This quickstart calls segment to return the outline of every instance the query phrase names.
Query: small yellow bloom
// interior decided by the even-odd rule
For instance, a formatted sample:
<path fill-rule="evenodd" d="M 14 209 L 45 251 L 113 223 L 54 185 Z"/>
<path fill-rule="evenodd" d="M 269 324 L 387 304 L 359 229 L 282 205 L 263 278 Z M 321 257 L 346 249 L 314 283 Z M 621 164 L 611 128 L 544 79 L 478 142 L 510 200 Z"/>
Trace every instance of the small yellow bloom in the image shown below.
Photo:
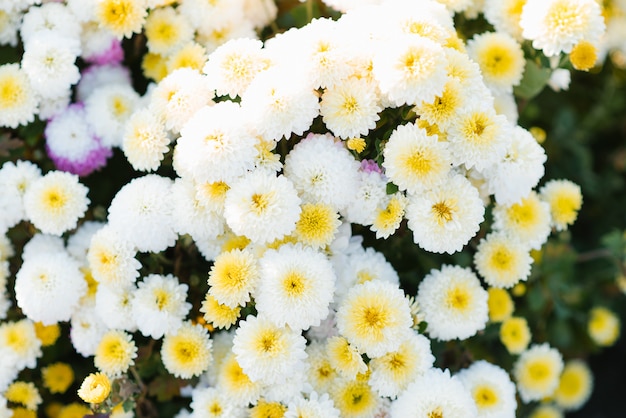
<path fill-rule="evenodd" d="M 588 325 L 588 332 L 593 341 L 600 346 L 612 346 L 620 335 L 620 321 L 616 314 L 604 307 L 597 307 L 591 310 Z"/>
<path fill-rule="evenodd" d="M 507 319 L 512 315 L 515 306 L 511 297 L 506 289 L 496 288 L 493 287 L 488 289 L 488 301 L 489 317 L 492 322 L 501 322 Z"/>
<path fill-rule="evenodd" d="M 58 324 L 44 325 L 39 322 L 34 323 L 35 328 L 35 332 L 37 337 L 41 342 L 44 347 L 53 345 L 56 342 L 60 335 L 60 328 Z"/>
<path fill-rule="evenodd" d="M 593 68 L 598 58 L 597 49 L 592 43 L 586 41 L 582 41 L 575 45 L 570 53 L 570 61 L 573 67 L 577 70 L 584 71 L 588 71 Z"/>
<path fill-rule="evenodd" d="M 32 411 L 36 411 L 38 406 L 43 401 L 36 386 L 32 382 L 16 381 L 8 387 L 4 395 L 7 400 L 14 403 L 20 404 Z"/>
<path fill-rule="evenodd" d="M 510 353 L 515 354 L 519 354 L 525 350 L 530 342 L 531 338 L 530 330 L 526 319 L 522 317 L 511 317 L 503 321 L 500 330 L 500 339 Z"/>
<path fill-rule="evenodd" d="M 59 362 L 50 365 L 42 369 L 43 385 L 52 393 L 64 393 L 74 381 L 74 373 L 72 369 L 68 364 Z"/>
<path fill-rule="evenodd" d="M 109 396 L 111 389 L 111 383 L 108 377 L 102 373 L 92 373 L 85 378 L 78 391 L 79 397 L 88 403 L 101 403 Z"/>
<path fill-rule="evenodd" d="M 347 140 L 346 144 L 347 148 L 358 153 L 360 153 L 364 151 L 366 146 L 366 141 L 362 138 L 351 138 Z"/>

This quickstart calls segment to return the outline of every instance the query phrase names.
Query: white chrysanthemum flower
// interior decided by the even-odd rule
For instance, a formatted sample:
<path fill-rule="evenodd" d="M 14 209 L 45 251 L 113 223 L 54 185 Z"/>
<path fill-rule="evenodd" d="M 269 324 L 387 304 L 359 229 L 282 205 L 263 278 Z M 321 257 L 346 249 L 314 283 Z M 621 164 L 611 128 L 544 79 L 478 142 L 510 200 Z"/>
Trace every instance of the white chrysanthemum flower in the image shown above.
<path fill-rule="evenodd" d="M 505 370 L 498 366 L 482 360 L 474 363 L 468 368 L 460 371 L 457 376 L 472 396 L 477 406 L 479 418 L 515 418 L 515 413 L 517 406 L 517 402 L 515 397 L 516 387 Z"/>
<path fill-rule="evenodd" d="M 197 42 L 201 43 L 208 53 L 210 54 L 222 45 L 231 40 L 247 38 L 250 39 L 257 39 L 258 35 L 253 26 L 251 21 L 246 20 L 240 9 L 237 14 L 232 15 L 228 17 L 222 15 L 223 19 L 218 26 L 212 26 L 204 25 L 198 28 L 196 32 L 196 38 Z M 229 3 L 236 7 L 237 1 L 230 1 Z M 201 70 L 204 63 L 197 70 Z"/>
<path fill-rule="evenodd" d="M 320 393 L 325 393 L 330 392 L 335 380 L 339 375 L 333 366 L 327 353 L 327 347 L 326 340 L 313 340 L 307 345 L 306 350 L 308 356 L 306 360 L 307 364 L 306 370 L 307 372 L 307 383 L 311 385 L 312 389 Z M 329 341 L 333 337 L 329 337 Z"/>
<path fill-rule="evenodd" d="M 226 194 L 224 213 L 225 220 L 234 233 L 248 238 L 256 243 L 265 243 L 273 241 L 291 233 L 294 229 L 301 212 L 300 205 L 301 201 L 291 181 L 282 175 L 277 176 L 263 171 L 256 170 L 238 179 Z"/>
<path fill-rule="evenodd" d="M 63 239 L 59 236 L 40 233 L 36 233 L 24 246 L 22 252 L 22 260 L 25 261 L 43 254 L 50 254 L 65 253 L 65 248 Z"/>
<path fill-rule="evenodd" d="M 22 13 L 17 10 L 0 9 L 0 45 L 8 45 L 12 47 L 16 47 L 18 42 L 18 31 L 22 23 Z"/>
<path fill-rule="evenodd" d="M 88 265 L 87 254 L 89 251 L 89 246 L 94 235 L 105 226 L 104 222 L 96 221 L 85 221 L 76 230 L 67 240 L 67 253 L 73 257 L 82 266 Z"/>
<path fill-rule="evenodd" d="M 30 7 L 24 15 L 22 24 L 20 28 L 21 41 L 25 44 L 35 37 L 43 33 L 49 33 L 53 32 L 65 38 L 67 43 L 72 42 L 77 43 L 81 34 L 81 26 L 72 10 L 64 4 L 56 2 L 48 2 L 38 7 Z M 9 0 L 14 3 L 20 3 L 13 0 Z M 33 0 L 29 3 L 35 3 Z M 40 1 L 35 2 L 40 4 Z"/>
<path fill-rule="evenodd" d="M 187 121 L 200 109 L 213 104 L 214 91 L 209 87 L 207 78 L 191 68 L 180 68 L 171 72 L 157 84 L 150 97 L 150 108 L 156 115 L 164 120 L 166 128 L 176 133 L 180 131 Z"/>
<path fill-rule="evenodd" d="M 363 161 L 359 173 L 359 178 L 355 195 L 352 200 L 344 210 L 342 214 L 348 222 L 364 225 L 370 225 L 374 222 L 374 218 L 378 207 L 382 205 L 383 200 L 387 197 L 386 189 L 387 179 L 380 171 L 376 163 L 368 161 Z M 372 163 L 376 167 L 373 169 L 368 169 Z"/>
<path fill-rule="evenodd" d="M 336 279 L 334 271 L 330 262 L 325 255 L 309 247 L 283 245 L 277 250 L 268 250 L 259 261 L 259 269 L 260 279 L 255 294 L 256 308 L 260 315 L 281 326 L 288 325 L 292 330 L 307 329 L 311 326 L 316 326 L 329 314 L 329 306 L 333 299 L 334 287 Z"/>
<path fill-rule="evenodd" d="M 213 51 L 203 69 L 203 73 L 207 76 L 207 83 L 210 88 L 214 89 L 218 96 L 229 96 L 234 99 L 237 96 L 241 96 L 256 75 L 268 67 L 268 62 L 263 53 L 262 48 L 263 44 L 259 39 L 239 38 L 227 42 Z"/>
<path fill-rule="evenodd" d="M 477 233 L 484 218 L 484 207 L 477 189 L 463 176 L 459 174 L 453 174 L 443 182 L 421 194 L 409 196 L 409 203 L 406 209 L 406 214 L 409 228 L 413 231 L 414 241 L 422 248 L 427 251 L 451 254 L 461 250 L 466 243 Z"/>
<path fill-rule="evenodd" d="M 27 317 L 34 321 L 41 322 L 47 325 L 61 321 L 68 321 L 79 303 L 80 298 L 87 292 L 87 285 L 80 270 L 77 262 L 66 253 L 57 252 L 55 253 L 42 253 L 25 260 L 16 276 L 15 290 L 17 303 Z M 62 303 L 54 303 L 53 301 L 62 301 Z"/>
<path fill-rule="evenodd" d="M 510 205 L 504 205 L 496 204 L 493 210 L 493 216 L 494 220 L 493 227 L 494 230 L 505 231 L 518 238 L 526 245 L 533 249 L 538 250 L 547 239 L 551 231 L 550 224 L 551 224 L 550 205 L 540 199 L 539 195 L 535 191 L 531 191 L 529 194 L 518 202 Z"/>
<path fill-rule="evenodd" d="M 224 221 L 221 211 L 216 210 L 201 193 L 198 193 L 197 186 L 193 181 L 185 179 L 177 178 L 172 187 L 171 194 L 173 202 L 173 213 L 177 215 L 172 218 L 174 230 L 181 235 L 188 234 L 195 240 L 207 240 L 214 239 L 219 235 L 224 233 Z"/>
<path fill-rule="evenodd" d="M 391 404 L 391 417 L 415 418 L 428 417 L 463 418 L 478 418 L 476 405 L 470 393 L 456 376 L 450 376 L 449 370 L 442 371 L 436 368 L 431 368 L 419 377 Z"/>
<path fill-rule="evenodd" d="M 326 351 L 325 355 L 331 368 L 343 377 L 347 379 L 354 379 L 360 374 L 365 374 L 368 370 L 368 366 L 365 362 L 362 356 L 355 347 L 351 345 L 344 337 L 336 336 L 331 336 L 326 341 Z M 318 369 L 312 373 L 320 373 L 322 365 L 318 363 L 317 366 Z M 319 385 L 319 377 L 315 376 Z"/>
<path fill-rule="evenodd" d="M 308 399 L 301 397 L 289 402 L 287 410 L 285 413 L 284 418 L 340 418 L 340 411 L 334 407 L 334 403 L 327 393 L 320 395 L 314 391 L 309 394 Z"/>
<path fill-rule="evenodd" d="M 333 87 L 327 88 L 322 95 L 322 100 L 320 104 L 320 112 L 327 128 L 331 130 L 334 134 L 344 139 L 366 135 L 370 130 L 375 128 L 379 118 L 378 114 L 382 109 L 372 83 L 364 79 L 348 79 Z"/>
<path fill-rule="evenodd" d="M 159 252 L 175 244 L 177 235 L 173 228 L 172 221 L 173 202 L 171 198 L 172 180 L 152 174 L 134 179 L 120 189 L 112 200 L 109 209 L 109 225 L 119 233 L 123 234 L 138 251 L 147 252 Z"/>
<path fill-rule="evenodd" d="M 97 346 L 102 337 L 109 329 L 100 318 L 95 309 L 95 304 L 91 303 L 82 303 L 72 316 L 70 324 L 70 336 L 72 344 L 75 350 L 84 357 L 94 356 Z"/>
<path fill-rule="evenodd" d="M 132 299 L 132 312 L 136 322 L 138 330 L 145 336 L 149 336 L 156 339 L 160 338 L 164 335 L 174 333 L 182 326 L 183 320 L 191 308 L 191 304 L 186 301 L 188 285 L 179 283 L 178 279 L 172 275 L 165 275 L 151 274 L 139 283 Z"/>
<path fill-rule="evenodd" d="M 103 373 L 110 377 L 118 377 L 127 371 L 130 366 L 134 365 L 134 360 L 137 355 L 137 348 L 133 340 L 131 335 L 123 331 L 113 329 L 104 334 L 97 347 L 94 358 L 94 365 Z"/>
<path fill-rule="evenodd" d="M 486 32 L 484 33 L 475 35 L 467 44 L 467 52 L 470 57 L 479 64 L 484 81 L 487 86 L 495 92 L 512 92 L 513 87 L 519 84 L 522 78 L 525 66 L 524 54 L 520 44 L 512 37 L 506 33 L 498 32 Z"/>
<path fill-rule="evenodd" d="M 398 229 L 404 217 L 408 201 L 405 195 L 401 192 L 397 192 L 391 195 L 387 195 L 382 201 L 381 204 L 377 207 L 372 224 L 370 229 L 376 233 L 376 239 L 386 239 Z"/>
<path fill-rule="evenodd" d="M 124 234 L 108 225 L 95 233 L 90 242 L 87 254 L 87 259 L 91 273 L 96 281 L 108 287 L 115 288 L 127 288 L 133 284 L 139 275 L 139 271 L 141 264 L 135 257 L 136 251 L 132 243 L 127 241 Z"/>
<path fill-rule="evenodd" d="M 559 384 L 553 396 L 557 405 L 565 410 L 572 411 L 580 409 L 589 399 L 592 393 L 594 384 L 592 372 L 587 363 L 582 360 L 574 359 L 566 362 L 563 370 L 559 379 Z"/>
<path fill-rule="evenodd" d="M 106 28 L 119 38 L 130 38 L 135 33 L 141 32 L 147 15 L 147 0 L 96 0 L 95 16 L 96 20 L 101 26 Z"/>
<path fill-rule="evenodd" d="M 243 113 L 247 115 L 252 126 L 255 126 L 259 134 L 265 139 L 274 139 L 279 140 L 283 137 L 289 139 L 292 133 L 302 135 L 304 131 L 308 129 L 319 112 L 319 103 L 317 93 L 309 85 L 300 73 L 295 74 L 289 69 L 278 67 L 273 67 L 257 75 L 242 95 L 241 102 Z"/>
<path fill-rule="evenodd" d="M 341 142 L 336 142 L 331 135 L 310 134 L 296 145 L 287 156 L 285 160 L 284 173 L 293 183 L 304 201 L 316 203 L 321 202 L 328 204 L 340 211 L 344 208 L 353 200 L 355 191 L 358 186 L 358 174 L 359 164 Z"/>
<path fill-rule="evenodd" d="M 233 15 L 237 16 L 241 14 L 243 9 L 243 0 L 217 0 L 209 2 L 202 0 L 186 0 L 179 5 L 179 11 L 191 24 L 194 29 L 205 27 L 215 27 L 219 28 L 222 21 L 231 20 Z"/>
<path fill-rule="evenodd" d="M 540 196 L 542 200 L 548 202 L 550 206 L 551 220 L 551 224 L 556 230 L 561 231 L 566 230 L 568 226 L 573 224 L 577 217 L 582 204 L 583 198 L 580 186 L 568 180 L 549 180 L 540 190 Z"/>
<path fill-rule="evenodd" d="M 175 376 L 180 378 L 187 379 L 201 375 L 208 367 L 212 359 L 212 341 L 209 337 L 208 330 L 199 324 L 194 324 L 186 320 L 176 331 L 165 335 L 161 349 L 161 357 L 166 369 Z"/>
<path fill-rule="evenodd" d="M 488 22 L 493 25 L 497 32 L 507 33 L 518 40 L 522 40 L 522 30 L 520 23 L 521 14 L 524 6 L 527 0 L 484 0 L 484 15 Z"/>
<path fill-rule="evenodd" d="M 306 339 L 298 332 L 285 327 L 279 327 L 266 318 L 249 315 L 244 321 L 240 322 L 233 341 L 233 351 L 242 370 L 253 382 L 259 381 L 269 385 L 277 383 L 304 368 L 306 355 L 305 349 Z"/>
<path fill-rule="evenodd" d="M 522 36 L 526 39 L 531 40 L 534 48 L 541 50 L 549 57 L 558 55 L 562 52 L 569 53 L 576 44 L 583 40 L 596 44 L 606 29 L 601 8 L 598 2 L 594 0 L 528 0 L 523 7 L 520 20 L 520 25 L 523 29 Z"/>
<path fill-rule="evenodd" d="M 414 124 L 410 124 L 398 126 L 392 133 L 383 150 L 385 174 L 402 190 L 406 190 L 410 193 L 417 193 L 431 188 L 446 178 L 451 170 L 451 157 L 447 142 L 438 141 L 437 136 L 429 136 L 425 130 Z"/>
<path fill-rule="evenodd" d="M 516 237 L 505 232 L 492 232 L 484 238 L 479 243 L 474 256 L 474 261 L 477 271 L 489 286 L 501 288 L 511 288 L 520 281 L 524 281 L 529 277 L 533 260 L 530 254 L 529 248 L 521 243 Z"/>
<path fill-rule="evenodd" d="M 103 65 L 94 65 L 86 68 L 81 74 L 81 78 L 75 89 L 76 91 L 76 101 L 83 102 L 96 90 L 100 87 L 120 84 L 130 86 L 131 84 L 131 78 L 129 69 L 123 65 L 111 63 Z"/>
<path fill-rule="evenodd" d="M 192 393 L 192 398 L 190 406 L 192 411 L 190 418 L 243 418 L 245 410 L 239 405 L 233 403 L 228 393 L 224 390 L 220 388 L 210 387 L 196 387 Z"/>
<path fill-rule="evenodd" d="M 188 121 L 181 130 L 181 137 L 178 139 L 173 158 L 173 166 L 179 176 L 193 179 L 199 182 L 216 182 L 221 181 L 229 183 L 253 168 L 257 152 L 255 148 L 257 140 L 250 130 L 241 121 L 246 118 L 242 107 L 233 102 L 227 101 L 210 106 L 206 106 L 197 111 Z"/>
<path fill-rule="evenodd" d="M 25 46 L 22 61 L 22 68 L 29 78 L 32 86 L 39 96 L 46 98 L 54 98 L 64 96 L 69 88 L 80 80 L 80 74 L 75 62 L 79 52 L 63 37 L 52 32 L 33 37 Z"/>
<path fill-rule="evenodd" d="M 45 233 L 60 235 L 67 230 L 75 228 L 78 220 L 86 211 L 90 201 L 87 197 L 88 189 L 78 181 L 78 176 L 66 172 L 52 171 L 32 183 L 24 196 L 24 207 L 27 218 L 39 229 Z"/>
<path fill-rule="evenodd" d="M 350 253 L 344 263 L 340 268 L 335 267 L 338 272 L 338 279 L 335 292 L 337 297 L 336 302 L 342 299 L 354 285 L 361 284 L 373 280 L 380 280 L 399 285 L 399 276 L 393 267 L 385 258 L 383 254 L 371 248 L 364 249 L 360 247 L 355 251 Z"/>
<path fill-rule="evenodd" d="M 381 396 L 394 398 L 399 395 L 420 375 L 424 373 L 433 366 L 435 358 L 432 354 L 430 344 L 430 340 L 423 335 L 411 332 L 406 337 L 397 350 L 390 352 L 383 356 L 373 359 L 369 364 L 371 371 L 369 382 L 373 389 Z"/>
<path fill-rule="evenodd" d="M 38 98 L 25 71 L 17 64 L 5 64 L 0 67 L 0 102 L 0 125 L 12 128 L 16 128 L 20 125 L 24 125 L 34 120 L 34 116 L 38 111 Z"/>
<path fill-rule="evenodd" d="M 0 355 L 3 372 L 0 375 L 4 375 L 7 370 L 12 369 L 16 371 L 15 376 L 17 378 L 17 372 L 25 368 L 35 368 L 37 360 L 42 354 L 41 347 L 41 342 L 37 337 L 34 324 L 30 319 L 25 318 L 20 320 L 3 322 L 0 326 Z"/>
<path fill-rule="evenodd" d="M 493 96 L 494 102 L 494 108 L 497 114 L 505 116 L 510 123 L 515 126 L 518 122 L 519 116 L 517 104 L 514 93 L 510 92 L 511 93 L 501 93 Z"/>
<path fill-rule="evenodd" d="M 39 167 L 30 161 L 15 161 L 17 162 L 6 161 L 0 169 L 0 188 L 3 192 L 0 196 L 0 228 L 0 232 L 4 232 L 25 218 L 23 197 L 26 192 L 33 182 L 41 177 L 41 171 Z"/>
<path fill-rule="evenodd" d="M 465 340 L 485 328 L 488 318 L 488 292 L 483 289 L 477 276 L 468 268 L 463 268 L 459 266 L 443 265 L 440 270 L 431 270 L 422 281 L 419 286 L 416 300 L 427 324 L 427 331 L 431 337 L 445 341 L 455 339 Z"/>
<path fill-rule="evenodd" d="M 536 344 L 532 346 L 527 350 L 521 353 L 514 366 L 513 373 L 517 386 L 518 391 L 523 402 L 527 403 L 551 396 L 558 387 L 560 376 L 564 366 L 562 356 L 558 350 L 545 343 L 540 345 Z"/>
<path fill-rule="evenodd" d="M 380 357 L 391 351 L 397 350 L 412 325 L 412 320 L 408 303 L 398 285 L 378 280 L 373 280 L 355 286 L 351 289 L 338 307 L 337 316 L 337 326 L 339 333 L 343 336 L 362 353 L 371 358 Z"/>
<path fill-rule="evenodd" d="M 375 30 L 380 33 L 383 38 L 388 39 L 393 39 L 400 33 L 405 35 L 418 36 L 430 39 L 441 45 L 445 45 L 449 35 L 448 31 L 454 29 L 454 23 L 448 10 L 441 4 L 434 1 L 429 1 L 421 2 L 418 8 L 417 6 L 409 0 L 396 0 L 383 5 L 379 10 L 377 14 L 385 13 L 385 18 Z"/>
<path fill-rule="evenodd" d="M 483 171 L 487 179 L 490 193 L 493 193 L 498 204 L 510 204 L 515 203 L 529 194 L 543 176 L 545 172 L 544 165 L 547 159 L 544 149 L 526 129 L 514 125 L 506 142 L 506 152 L 500 161 Z"/>
<path fill-rule="evenodd" d="M 133 332 L 137 329 L 134 318 L 132 314 L 132 300 L 136 289 L 135 286 L 127 287 L 119 287 L 115 286 L 99 285 L 96 292 L 95 303 L 95 309 L 97 314 L 107 328 L 123 330 Z"/>
<path fill-rule="evenodd" d="M 374 75 L 378 81 L 382 93 L 386 95 L 391 102 L 398 106 L 405 104 L 411 104 L 415 105 L 425 102 L 429 103 L 442 93 L 447 79 L 446 68 L 447 62 L 443 48 L 432 40 L 418 36 L 405 35 L 396 39 L 391 43 L 384 43 L 378 46 L 374 58 Z"/>
<path fill-rule="evenodd" d="M 158 168 L 165 155 L 169 150 L 170 139 L 166 131 L 162 120 L 155 115 L 151 110 L 145 108 L 134 112 L 126 123 L 124 130 L 122 142 L 122 148 L 126 157 L 135 170 L 146 171 L 153 171 Z"/>
<path fill-rule="evenodd" d="M 332 206 L 322 203 L 315 204 L 311 203 L 304 203 L 301 207 L 301 213 L 294 232 L 292 235 L 299 243 L 319 249 L 331 244 L 341 224 L 339 219 L 339 215 Z"/>
<path fill-rule="evenodd" d="M 152 9 L 146 19 L 144 27 L 148 50 L 152 53 L 158 54 L 165 56 L 175 51 L 193 40 L 194 31 L 186 17 L 182 16 L 177 9 L 168 6 L 166 7 Z"/>
<path fill-rule="evenodd" d="M 486 106 L 480 102 L 476 101 L 469 105 L 454 118 L 447 133 L 447 138 L 450 144 L 450 148 L 454 165 L 458 166 L 463 164 L 467 169 L 474 168 L 482 170 L 498 162 L 504 157 L 506 150 L 506 140 L 512 129 L 505 116 L 497 115 L 494 109 Z"/>
<path fill-rule="evenodd" d="M 123 137 L 125 125 L 139 103 L 139 95 L 135 91 L 132 86 L 124 84 L 108 84 L 96 88 L 85 100 L 86 119 L 93 128 L 97 136 L 101 138 L 103 144 L 107 146 L 121 146 L 123 142 Z"/>

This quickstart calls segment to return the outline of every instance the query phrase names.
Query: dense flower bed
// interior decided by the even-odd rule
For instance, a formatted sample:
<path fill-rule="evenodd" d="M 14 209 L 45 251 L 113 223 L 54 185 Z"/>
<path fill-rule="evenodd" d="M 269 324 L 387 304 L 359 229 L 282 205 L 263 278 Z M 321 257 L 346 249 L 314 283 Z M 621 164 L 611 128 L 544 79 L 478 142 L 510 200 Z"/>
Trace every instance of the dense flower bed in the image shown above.
<path fill-rule="evenodd" d="M 558 116 L 569 107 L 560 98 L 593 79 L 613 80 L 600 70 L 625 63 L 626 4 L 591 0 L 331 0 L 306 2 L 259 0 L 70 0 L 64 1 L 0 0 L 0 42 L 5 45 L 0 73 L 0 154 L 4 162 L 0 169 L 0 417 L 164 416 L 191 417 L 558 417 L 581 408 L 591 395 L 595 380 L 585 359 L 600 348 L 616 343 L 621 319 L 612 307 L 623 283 L 624 234 L 606 229 L 588 236 L 604 248 L 583 253 L 576 248 L 575 222 L 586 209 L 577 170 L 559 170 L 558 131 L 541 118 Z M 609 285 L 572 280 L 600 262 L 611 266 L 600 276 Z"/>

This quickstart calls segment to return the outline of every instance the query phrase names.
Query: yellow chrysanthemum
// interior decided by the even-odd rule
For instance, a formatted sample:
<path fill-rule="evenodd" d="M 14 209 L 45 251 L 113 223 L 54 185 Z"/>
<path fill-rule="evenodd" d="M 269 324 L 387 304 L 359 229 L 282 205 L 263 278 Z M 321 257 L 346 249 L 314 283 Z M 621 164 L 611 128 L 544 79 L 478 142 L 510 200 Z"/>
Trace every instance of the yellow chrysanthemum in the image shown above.
<path fill-rule="evenodd" d="M 14 418 L 37 418 L 37 416 L 36 412 L 25 408 L 19 407 L 11 409 L 13 413 L 11 417 Z"/>
<path fill-rule="evenodd" d="M 346 147 L 350 150 L 357 152 L 355 153 L 360 153 L 364 151 L 367 145 L 365 139 L 361 138 L 355 138 L 357 137 L 353 138 L 349 138 L 346 142 Z"/>
<path fill-rule="evenodd" d="M 569 57 L 571 63 L 573 67 L 577 70 L 583 71 L 587 71 L 593 68 L 598 58 L 598 52 L 596 46 L 589 42 L 585 41 L 581 41 L 573 47 Z"/>
<path fill-rule="evenodd" d="M 284 417 L 287 407 L 282 404 L 278 402 L 269 402 L 262 399 L 257 404 L 257 405 L 250 409 L 249 414 L 249 418 L 280 418 Z"/>
<path fill-rule="evenodd" d="M 60 326 L 56 323 L 49 325 L 45 325 L 39 322 L 34 323 L 35 332 L 43 347 L 50 346 L 56 342 L 60 335 Z"/>
<path fill-rule="evenodd" d="M 563 418 L 564 416 L 563 412 L 558 408 L 553 405 L 539 405 L 531 414 L 528 418 Z"/>
<path fill-rule="evenodd" d="M 74 380 L 74 374 L 73 370 L 69 364 L 57 362 L 41 369 L 42 373 L 43 385 L 52 393 L 65 393 Z"/>
<path fill-rule="evenodd" d="M 518 354 L 522 352 L 527 348 L 529 343 L 530 343 L 531 337 L 530 329 L 525 318 L 521 317 L 510 317 L 502 322 L 500 330 L 500 339 L 510 353 L 514 354 Z"/>
<path fill-rule="evenodd" d="M 351 346 L 345 338 L 338 336 L 328 338 L 326 348 L 329 362 L 332 367 L 340 373 L 344 378 L 353 379 L 360 373 L 365 373 L 367 370 L 367 366 L 361 356 L 355 348 Z"/>
<path fill-rule="evenodd" d="M 85 416 L 90 415 L 92 411 L 87 407 L 78 403 L 71 403 L 71 404 L 64 406 L 59 410 L 58 415 L 54 416 L 56 418 L 82 418 Z"/>
<path fill-rule="evenodd" d="M 167 58 L 159 54 L 153 53 L 147 53 L 143 56 L 141 66 L 144 76 L 149 79 L 159 82 L 168 75 L 167 63 Z"/>
<path fill-rule="evenodd" d="M 102 373 L 92 373 L 85 378 L 78 391 L 79 397 L 88 403 L 101 403 L 109 396 L 111 389 L 111 383 L 108 377 Z"/>
<path fill-rule="evenodd" d="M 191 39 L 193 35 L 193 30 L 184 17 L 178 14 L 174 8 L 166 7 L 152 10 L 145 21 L 144 30 L 146 36 L 149 52 L 166 55 Z"/>
<path fill-rule="evenodd" d="M 143 26 L 147 13 L 145 0 L 98 0 L 96 10 L 96 17 L 101 26 L 106 28 L 119 38 L 127 37 L 131 37 L 133 33 L 139 33 Z"/>
<path fill-rule="evenodd" d="M 304 203 L 301 208 L 300 218 L 297 222 L 294 234 L 298 241 L 316 248 L 321 248 L 331 243 L 338 228 L 341 224 L 338 213 L 330 205 L 322 203 Z"/>
<path fill-rule="evenodd" d="M 621 326 L 619 317 L 609 309 L 602 307 L 596 307 L 591 310 L 589 320 L 587 326 L 588 332 L 593 341 L 600 346 L 612 346 L 620 335 L 620 326 Z"/>
<path fill-rule="evenodd" d="M 365 416 L 372 416 L 379 405 L 379 397 L 373 391 L 365 379 L 352 380 L 342 379 L 335 386 L 331 392 L 331 396 L 334 402 L 334 406 L 341 412 L 341 417 L 348 418 L 355 418 Z"/>
<path fill-rule="evenodd" d="M 32 382 L 16 381 L 9 385 L 3 396 L 10 402 L 22 405 L 29 410 L 33 411 L 37 410 L 37 408 L 42 401 L 42 399 L 36 386 Z"/>
<path fill-rule="evenodd" d="M 240 315 L 241 307 L 239 306 L 232 308 L 224 304 L 219 303 L 216 298 L 207 293 L 200 310 L 204 315 L 203 317 L 206 322 L 215 328 L 219 328 L 228 329 L 236 322 Z"/>
<path fill-rule="evenodd" d="M 492 322 L 501 322 L 511 317 L 515 307 L 512 298 L 506 289 L 492 287 L 488 289 L 488 299 L 489 317 Z"/>
<path fill-rule="evenodd" d="M 166 62 L 168 73 L 170 73 L 179 68 L 191 68 L 200 72 L 206 63 L 208 57 L 207 56 L 206 50 L 202 45 L 192 42 L 187 44 L 170 55 Z"/>
<path fill-rule="evenodd" d="M 430 125 L 435 125 L 443 129 L 447 128 L 458 110 L 462 106 L 463 98 L 461 87 L 461 83 L 456 78 L 451 78 L 446 84 L 442 93 L 436 97 L 434 101 L 430 103 L 423 103 L 415 110 L 420 116 L 420 122 L 422 119 Z"/>
<path fill-rule="evenodd" d="M 581 360 L 571 360 L 566 363 L 559 380 L 559 384 L 553 396 L 556 404 L 565 410 L 576 410 L 583 406 L 590 396 L 593 388 L 593 376 L 590 369 L 586 363 Z"/>
<path fill-rule="evenodd" d="M 386 238 L 395 232 L 399 226 L 404 216 L 407 203 L 405 196 L 400 193 L 397 193 L 389 197 L 385 204 L 377 209 L 371 228 L 376 234 L 376 238 Z"/>
<path fill-rule="evenodd" d="M 213 265 L 209 273 L 208 283 L 210 287 L 209 294 L 213 297 L 220 303 L 234 309 L 239 306 L 244 306 L 250 299 L 250 294 L 256 286 L 259 276 L 256 258 L 250 252 L 245 250 L 233 249 L 234 250 L 222 253 L 216 257 Z"/>
<path fill-rule="evenodd" d="M 246 403 L 255 401 L 259 395 L 262 387 L 259 382 L 253 382 L 243 370 L 239 364 L 234 353 L 229 352 L 221 363 L 221 369 L 218 376 L 218 385 L 234 399 L 238 399 Z"/>
<path fill-rule="evenodd" d="M 552 221 L 552 225 L 558 230 L 565 230 L 568 226 L 573 224 L 577 218 L 578 214 L 583 202 L 583 198 L 580 186 L 568 180 L 551 180 L 542 187 L 540 191 L 540 195 L 542 199 L 549 203 Z"/>

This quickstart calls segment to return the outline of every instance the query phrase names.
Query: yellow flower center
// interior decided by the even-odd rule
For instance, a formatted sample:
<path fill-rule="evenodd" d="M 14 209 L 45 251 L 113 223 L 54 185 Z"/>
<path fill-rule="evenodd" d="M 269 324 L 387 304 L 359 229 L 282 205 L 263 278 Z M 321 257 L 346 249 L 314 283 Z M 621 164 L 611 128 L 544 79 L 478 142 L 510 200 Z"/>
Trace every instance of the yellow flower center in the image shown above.
<path fill-rule="evenodd" d="M 466 311 L 470 306 L 472 298 L 468 290 L 460 286 L 455 286 L 448 290 L 446 297 L 446 303 L 448 307 L 453 309 L 457 311 Z"/>
<path fill-rule="evenodd" d="M 583 71 L 587 71 L 592 68 L 595 64 L 597 60 L 597 48 L 591 43 L 586 41 L 582 41 L 576 44 L 570 53 L 570 61 L 575 69 Z"/>
<path fill-rule="evenodd" d="M 487 385 L 482 385 L 475 388 L 474 393 L 474 399 L 476 403 L 479 408 L 488 408 L 493 406 L 498 403 L 498 398 L 495 390 Z"/>
<path fill-rule="evenodd" d="M 456 211 L 454 203 L 446 200 L 437 203 L 433 205 L 431 209 L 433 214 L 434 214 L 437 222 L 440 226 L 448 222 L 452 221 L 453 217 L 453 213 Z"/>

